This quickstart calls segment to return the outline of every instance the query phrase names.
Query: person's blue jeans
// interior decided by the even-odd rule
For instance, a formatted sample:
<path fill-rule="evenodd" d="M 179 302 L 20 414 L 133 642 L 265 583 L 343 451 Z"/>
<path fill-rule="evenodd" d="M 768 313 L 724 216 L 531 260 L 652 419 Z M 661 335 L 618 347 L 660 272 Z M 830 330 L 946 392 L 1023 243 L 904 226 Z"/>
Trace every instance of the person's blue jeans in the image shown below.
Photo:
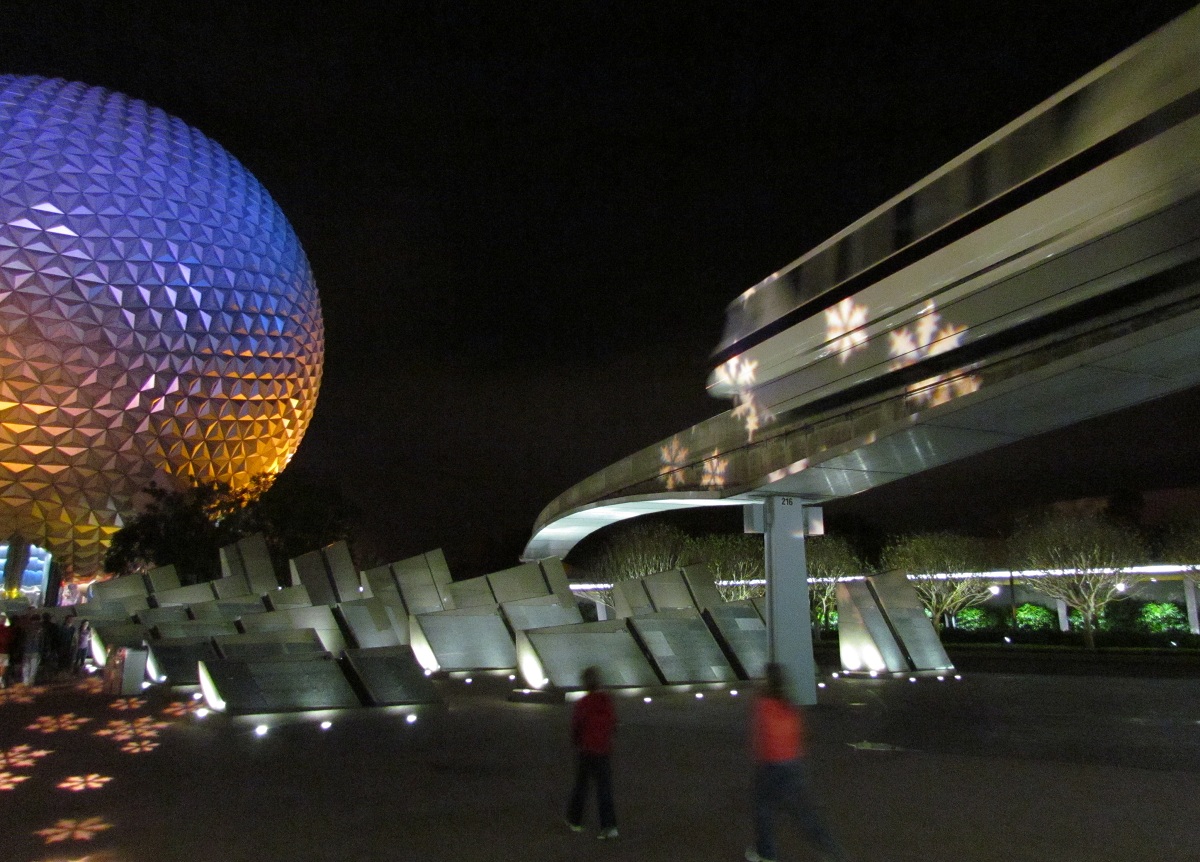
<path fill-rule="evenodd" d="M 782 811 L 792 818 L 803 831 L 810 843 L 836 859 L 844 858 L 841 849 L 829 831 L 811 794 L 804 765 L 800 759 L 777 763 L 759 763 L 756 768 L 754 794 L 755 848 L 761 858 L 773 860 L 777 858 L 774 823 L 776 812 Z"/>
<path fill-rule="evenodd" d="M 606 754 L 594 754 L 579 752 L 574 789 L 568 806 L 567 819 L 572 825 L 581 825 L 590 783 L 595 782 L 600 824 L 601 829 L 615 828 L 616 824 L 612 789 L 610 757 Z"/>

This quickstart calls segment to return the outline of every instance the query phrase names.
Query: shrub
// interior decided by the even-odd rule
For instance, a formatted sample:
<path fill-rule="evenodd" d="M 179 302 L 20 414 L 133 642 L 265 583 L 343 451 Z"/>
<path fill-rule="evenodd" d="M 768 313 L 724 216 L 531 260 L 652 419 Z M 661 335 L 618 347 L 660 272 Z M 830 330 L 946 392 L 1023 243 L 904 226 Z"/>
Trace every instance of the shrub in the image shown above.
<path fill-rule="evenodd" d="M 982 631 L 998 629 L 1002 627 L 1001 616 L 992 608 L 976 606 L 965 608 L 955 615 L 955 628 L 965 631 Z"/>
<path fill-rule="evenodd" d="M 1057 627 L 1057 616 L 1055 612 L 1044 606 L 1027 602 L 1019 606 L 1016 610 L 1016 624 L 1018 629 L 1028 631 L 1054 631 Z"/>
<path fill-rule="evenodd" d="M 1141 609 L 1137 618 L 1138 624 L 1147 631 L 1155 633 L 1189 632 L 1189 624 L 1186 614 L 1182 607 L 1172 602 L 1147 602 Z"/>

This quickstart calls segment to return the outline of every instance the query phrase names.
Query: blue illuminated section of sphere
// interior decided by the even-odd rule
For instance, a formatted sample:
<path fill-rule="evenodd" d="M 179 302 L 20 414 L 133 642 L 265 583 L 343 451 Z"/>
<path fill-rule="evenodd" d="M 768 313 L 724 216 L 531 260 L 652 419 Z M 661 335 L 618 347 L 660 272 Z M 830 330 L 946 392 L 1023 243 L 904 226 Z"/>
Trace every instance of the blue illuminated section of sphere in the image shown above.
<path fill-rule="evenodd" d="M 254 474 L 280 471 L 295 453 L 312 416 L 321 380 L 324 336 L 319 301 L 308 262 L 288 221 L 262 186 L 227 151 L 186 123 L 136 99 L 80 83 L 0 75 L 0 540 L 16 532 L 84 571 L 97 568 L 108 540 L 131 510 L 134 496 L 152 480 L 219 479 L 240 487 Z"/>

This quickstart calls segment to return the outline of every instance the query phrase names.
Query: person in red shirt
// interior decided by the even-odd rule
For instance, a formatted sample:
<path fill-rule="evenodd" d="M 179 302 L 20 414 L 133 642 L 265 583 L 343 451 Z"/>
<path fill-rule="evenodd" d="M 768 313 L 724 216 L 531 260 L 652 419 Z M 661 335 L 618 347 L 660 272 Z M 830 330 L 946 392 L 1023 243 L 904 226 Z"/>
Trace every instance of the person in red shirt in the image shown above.
<path fill-rule="evenodd" d="M 844 853 L 828 829 L 810 792 L 806 775 L 804 759 L 807 753 L 807 730 L 802 711 L 790 699 L 783 667 L 775 662 L 766 666 L 765 688 L 753 703 L 751 722 L 752 747 L 755 763 L 754 794 L 755 845 L 746 850 L 745 859 L 749 862 L 772 862 L 777 858 L 774 825 L 776 811 L 782 810 L 789 814 L 804 831 L 810 843 L 831 860 L 845 860 Z"/>
<path fill-rule="evenodd" d="M 611 776 L 611 751 L 616 722 L 615 710 L 611 696 L 600 689 L 601 681 L 599 669 L 592 665 L 583 671 L 582 680 L 586 693 L 574 706 L 571 724 L 572 739 L 576 752 L 577 765 L 575 783 L 567 811 L 567 824 L 575 832 L 583 831 L 582 820 L 590 783 L 595 782 L 600 826 L 599 839 L 610 839 L 618 837 L 613 799 Z"/>

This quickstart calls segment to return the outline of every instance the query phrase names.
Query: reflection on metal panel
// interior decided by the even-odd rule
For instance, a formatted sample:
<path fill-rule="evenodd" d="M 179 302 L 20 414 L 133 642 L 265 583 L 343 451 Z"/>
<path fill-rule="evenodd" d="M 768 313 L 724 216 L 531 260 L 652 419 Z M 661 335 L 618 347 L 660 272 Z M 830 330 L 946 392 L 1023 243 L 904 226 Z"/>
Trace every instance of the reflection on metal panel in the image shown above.
<path fill-rule="evenodd" d="M 837 584 L 839 646 L 842 668 L 849 672 L 903 672 L 911 668 L 865 581 L 843 582 Z"/>
<path fill-rule="evenodd" d="M 839 641 L 842 666 L 848 672 L 898 673 L 929 670 L 947 670 L 953 668 L 915 590 L 903 572 L 892 572 L 868 577 L 861 581 L 842 581 L 837 586 L 839 625 Z"/>
<path fill-rule="evenodd" d="M 170 685 L 176 686 L 199 685 L 198 662 L 216 660 L 218 656 L 210 637 L 194 636 L 192 637 L 174 638 L 151 641 L 148 646 L 151 661 Z"/>
<path fill-rule="evenodd" d="M 410 628 L 414 642 L 418 636 L 417 628 L 431 651 L 439 668 L 447 671 L 462 670 L 515 668 L 517 663 L 513 641 L 503 620 L 495 608 L 470 608 L 410 616 Z"/>
<path fill-rule="evenodd" d="M 326 563 L 322 550 L 318 549 L 304 554 L 289 561 L 289 566 L 294 583 L 298 583 L 306 589 L 309 597 L 314 605 L 330 605 L 336 603 L 338 599 L 328 572 Z"/>
<path fill-rule="evenodd" d="M 481 607 L 495 608 L 497 600 L 493 593 L 486 576 L 481 576 L 475 578 L 454 582 L 449 585 L 449 594 L 452 598 L 454 608 L 461 609 Z"/>
<path fill-rule="evenodd" d="M 676 609 L 695 609 L 695 603 L 682 574 L 678 569 L 646 576 L 642 582 L 655 610 L 660 611 Z"/>
<path fill-rule="evenodd" d="M 277 589 L 265 595 L 264 598 L 271 610 L 282 610 L 291 608 L 312 606 L 313 602 L 306 588 L 302 584 L 290 587 Z"/>
<path fill-rule="evenodd" d="M 485 578 L 492 590 L 496 602 L 502 603 L 543 596 L 549 593 L 549 589 L 540 567 L 535 561 L 489 574 Z"/>
<path fill-rule="evenodd" d="M 765 624 L 757 611 L 750 602 L 742 601 L 712 605 L 705 609 L 704 615 L 715 635 L 723 643 L 735 671 L 740 677 L 750 679 L 763 677 L 768 659 L 768 644 Z"/>
<path fill-rule="evenodd" d="M 345 653 L 350 672 L 359 683 L 371 705 L 382 706 L 441 702 L 441 698 L 435 686 L 426 676 L 407 647 L 380 647 L 361 649 L 348 649 Z"/>
<path fill-rule="evenodd" d="M 617 618 L 622 619 L 638 615 L 654 613 L 654 607 L 644 585 L 644 579 L 624 581 L 615 583 L 612 590 Z"/>
<path fill-rule="evenodd" d="M 354 708 L 363 705 L 332 656 L 314 656 L 268 659 L 217 659 L 203 662 L 203 671 L 207 673 L 228 712 L 246 714 L 320 709 Z"/>
<path fill-rule="evenodd" d="M 167 565 L 154 568 L 145 574 L 145 578 L 151 592 L 159 592 L 180 587 L 181 583 L 175 565 Z"/>
<path fill-rule="evenodd" d="M 890 572 L 868 577 L 865 582 L 873 589 L 876 599 L 907 655 L 914 670 L 929 670 L 952 669 L 953 665 L 949 659 L 917 593 L 903 572 Z"/>
<path fill-rule="evenodd" d="M 544 596 L 502 603 L 500 607 L 513 632 L 574 624 L 583 622 L 577 603 L 573 600 L 568 604 L 563 604 L 556 595 Z"/>
<path fill-rule="evenodd" d="M 532 657 L 540 663 L 541 685 L 531 677 L 538 671 L 531 671 L 523 654 L 521 668 L 526 681 L 536 689 L 547 683 L 561 689 L 580 689 L 582 671 L 591 665 L 600 668 L 603 685 L 617 687 L 658 685 L 659 679 L 623 621 L 607 621 L 527 631 L 519 635 L 529 646 Z"/>
<path fill-rule="evenodd" d="M 351 601 L 358 598 L 360 593 L 360 584 L 359 575 L 351 557 L 345 541 L 339 541 L 323 548 L 322 552 L 338 601 Z"/>
<path fill-rule="evenodd" d="M 408 627 L 406 614 L 401 621 L 395 611 L 403 612 L 402 608 L 390 607 L 377 598 L 372 598 L 344 603 L 338 606 L 338 611 L 345 623 L 357 647 L 363 649 L 398 646 L 408 643 Z"/>
<path fill-rule="evenodd" d="M 675 610 L 652 615 L 631 617 L 627 622 L 645 649 L 665 684 L 734 681 L 737 677 L 721 649 L 698 612 L 691 610 Z"/>

